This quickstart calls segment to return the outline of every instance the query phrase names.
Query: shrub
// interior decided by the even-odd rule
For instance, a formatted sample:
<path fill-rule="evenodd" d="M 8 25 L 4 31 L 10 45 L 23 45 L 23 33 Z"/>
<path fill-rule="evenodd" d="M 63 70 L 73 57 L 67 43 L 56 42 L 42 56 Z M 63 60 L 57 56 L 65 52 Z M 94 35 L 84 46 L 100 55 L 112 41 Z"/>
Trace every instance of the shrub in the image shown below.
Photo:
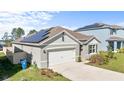
<path fill-rule="evenodd" d="M 107 64 L 109 62 L 109 58 L 105 55 L 104 60 L 104 64 Z"/>
<path fill-rule="evenodd" d="M 105 64 L 107 64 L 109 62 L 109 58 L 105 55 L 101 53 L 102 54 L 95 54 L 90 57 L 90 62 L 92 63 L 96 63 L 100 65 Z"/>
<path fill-rule="evenodd" d="M 90 57 L 90 61 L 93 63 L 103 64 L 104 60 L 104 58 L 99 54 L 95 54 Z"/>
<path fill-rule="evenodd" d="M 52 77 L 57 76 L 60 75 L 56 72 L 55 72 L 51 69 L 44 68 L 39 71 L 41 71 L 41 75 L 45 75 L 50 78 L 54 78 Z"/>
<path fill-rule="evenodd" d="M 107 54 L 108 58 L 113 58 L 114 56 L 114 52 L 110 51 L 108 51 Z"/>
<path fill-rule="evenodd" d="M 105 54 L 107 52 L 103 51 L 99 51 L 99 54 Z"/>
<path fill-rule="evenodd" d="M 108 47 L 107 56 L 107 57 L 112 59 L 114 56 L 114 52 L 112 51 L 112 47 L 108 46 L 107 49 Z"/>
<path fill-rule="evenodd" d="M 122 48 L 117 51 L 120 53 L 124 53 L 124 48 Z"/>

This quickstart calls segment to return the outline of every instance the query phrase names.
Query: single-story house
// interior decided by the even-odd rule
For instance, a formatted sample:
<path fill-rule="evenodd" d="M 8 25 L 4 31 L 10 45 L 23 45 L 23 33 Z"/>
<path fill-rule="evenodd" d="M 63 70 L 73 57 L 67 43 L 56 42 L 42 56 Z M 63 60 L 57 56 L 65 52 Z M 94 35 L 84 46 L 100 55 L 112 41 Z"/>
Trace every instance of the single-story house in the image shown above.
<path fill-rule="evenodd" d="M 31 62 L 31 64 L 37 64 L 38 68 L 43 68 L 48 67 L 53 65 L 62 63 L 67 62 L 73 62 L 77 61 L 77 60 L 80 56 L 82 60 L 83 60 L 87 59 L 90 55 L 96 53 L 99 47 L 100 41 L 95 37 L 90 35 L 86 35 L 76 32 L 73 31 L 62 27 L 61 27 L 58 26 L 43 30 L 42 30 L 36 33 L 29 36 L 23 38 L 14 42 L 13 43 L 12 45 L 13 49 L 13 53 L 25 52 L 27 55 L 26 57 L 29 62 Z M 13 62 L 15 64 L 19 62 L 14 62 L 14 59 Z"/>
<path fill-rule="evenodd" d="M 98 39 L 102 42 L 101 43 L 99 47 L 99 50 L 97 51 L 106 51 L 108 50 L 108 46 L 110 46 L 114 52 L 115 51 L 116 51 L 121 48 L 124 48 L 124 27 L 123 27 L 116 25 L 107 24 L 101 23 L 93 23 L 95 24 L 87 25 L 86 26 L 76 29 L 75 31 L 80 33 L 89 35 L 93 35 Z"/>

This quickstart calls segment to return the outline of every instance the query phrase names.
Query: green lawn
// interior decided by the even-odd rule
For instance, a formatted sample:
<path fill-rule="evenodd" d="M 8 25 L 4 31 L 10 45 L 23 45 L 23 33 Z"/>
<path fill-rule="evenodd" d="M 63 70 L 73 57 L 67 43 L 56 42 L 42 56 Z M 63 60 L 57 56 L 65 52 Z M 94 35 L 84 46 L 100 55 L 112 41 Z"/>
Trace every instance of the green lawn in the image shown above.
<path fill-rule="evenodd" d="M 53 75 L 49 77 L 50 76 L 45 75 L 41 75 L 41 70 L 37 69 L 36 70 L 33 66 L 32 68 L 31 66 L 26 69 L 27 70 L 22 70 L 20 64 L 16 65 L 11 64 L 9 60 L 8 60 L 4 54 L 5 53 L 0 53 L 0 80 L 8 80 L 17 81 L 26 80 L 31 81 L 29 80 L 36 81 L 48 81 L 46 80 L 53 81 L 66 81 L 70 80 L 66 78 L 59 74 L 57 75 Z"/>
<path fill-rule="evenodd" d="M 86 64 L 94 66 L 107 69 L 120 72 L 124 73 L 124 54 L 122 53 L 115 53 L 115 55 L 114 56 L 118 58 L 116 59 L 111 59 L 108 64 L 99 65 L 99 64 L 92 63 L 88 63 Z"/>

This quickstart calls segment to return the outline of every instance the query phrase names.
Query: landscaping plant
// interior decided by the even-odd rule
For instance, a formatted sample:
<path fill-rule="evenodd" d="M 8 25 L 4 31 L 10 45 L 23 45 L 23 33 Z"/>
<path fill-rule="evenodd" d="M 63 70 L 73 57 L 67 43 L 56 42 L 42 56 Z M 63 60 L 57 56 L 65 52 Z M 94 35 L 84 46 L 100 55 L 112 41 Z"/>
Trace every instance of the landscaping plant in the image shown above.
<path fill-rule="evenodd" d="M 105 55 L 97 54 L 95 54 L 91 56 L 89 60 L 90 60 L 91 63 L 95 63 L 100 65 L 105 64 L 107 64 L 109 62 L 109 58 Z"/>
<path fill-rule="evenodd" d="M 120 53 L 124 53 L 124 48 L 120 48 L 122 49 L 118 49 L 119 54 Z"/>

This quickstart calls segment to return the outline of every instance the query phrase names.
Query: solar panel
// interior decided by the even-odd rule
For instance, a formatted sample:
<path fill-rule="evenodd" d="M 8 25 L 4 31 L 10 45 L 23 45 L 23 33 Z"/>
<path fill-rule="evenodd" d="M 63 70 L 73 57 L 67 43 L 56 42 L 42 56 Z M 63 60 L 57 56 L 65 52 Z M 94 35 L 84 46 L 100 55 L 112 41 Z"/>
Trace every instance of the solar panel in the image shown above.
<path fill-rule="evenodd" d="M 37 43 L 43 40 L 48 37 L 47 34 L 49 33 L 48 30 L 42 30 L 40 31 L 35 34 L 24 38 L 21 42 L 33 43 Z"/>

